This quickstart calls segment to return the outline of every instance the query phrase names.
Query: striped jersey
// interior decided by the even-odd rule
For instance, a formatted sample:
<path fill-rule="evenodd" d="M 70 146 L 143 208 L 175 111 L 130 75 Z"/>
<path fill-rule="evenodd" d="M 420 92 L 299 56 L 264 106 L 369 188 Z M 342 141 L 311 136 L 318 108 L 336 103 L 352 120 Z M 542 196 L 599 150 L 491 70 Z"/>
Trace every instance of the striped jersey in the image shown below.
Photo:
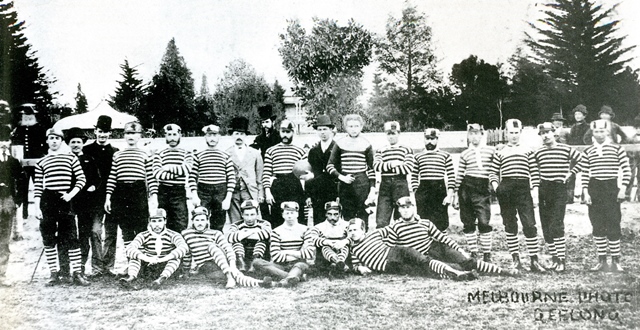
<path fill-rule="evenodd" d="M 617 179 L 619 175 L 619 171 L 622 171 L 622 185 L 627 186 L 630 182 L 631 174 L 629 160 L 623 147 L 609 143 L 601 145 L 601 151 L 596 145 L 595 143 L 584 150 L 580 168 L 583 171 L 582 176 L 582 187 L 587 188 L 590 179 L 604 180 Z"/>
<path fill-rule="evenodd" d="M 335 226 L 326 220 L 312 227 L 315 239 L 313 244 L 318 247 L 326 246 L 326 241 L 338 241 L 347 238 L 347 230 L 349 223 L 343 219 L 341 219 L 336 222 Z"/>
<path fill-rule="evenodd" d="M 413 152 L 410 148 L 395 144 L 397 145 L 389 145 L 381 149 L 377 150 L 374 156 L 373 168 L 375 172 L 380 172 L 382 176 L 406 175 L 412 173 L 415 162 Z M 395 160 L 403 163 L 399 166 L 391 168 L 390 162 Z"/>
<path fill-rule="evenodd" d="M 458 168 L 456 179 L 455 190 L 459 188 L 465 176 L 477 178 L 488 179 L 489 177 L 490 171 L 492 164 L 492 159 L 495 152 L 495 148 L 490 146 L 481 146 L 479 147 L 470 147 L 461 153 Z"/>
<path fill-rule="evenodd" d="M 532 177 L 537 177 L 537 167 L 534 165 L 533 150 L 527 147 L 519 145 L 511 145 L 507 144 L 503 149 L 496 151 L 493 158 L 491 170 L 489 176 L 490 182 L 494 182 L 499 183 L 500 180 L 505 178 L 524 179 L 529 179 Z"/>
<path fill-rule="evenodd" d="M 141 254 L 142 255 L 161 257 L 170 255 L 172 259 L 182 259 L 189 249 L 183 237 L 178 233 L 166 228 L 159 235 L 150 230 L 139 233 L 129 245 L 126 250 L 126 257 L 133 259 L 140 259 Z"/>
<path fill-rule="evenodd" d="M 37 162 L 35 167 L 34 190 L 34 197 L 39 198 L 44 190 L 49 190 L 63 192 L 68 192 L 75 187 L 82 189 L 86 183 L 86 178 L 78 158 L 70 153 L 68 154 L 51 154 L 44 157 Z"/>
<path fill-rule="evenodd" d="M 150 195 L 157 194 L 158 184 L 153 176 L 152 167 L 152 160 L 150 156 L 140 148 L 128 148 L 116 152 L 113 157 L 113 162 L 110 174 L 107 183 L 107 194 L 110 195 L 112 194 L 118 181 L 145 181 Z"/>
<path fill-rule="evenodd" d="M 222 232 L 216 230 L 210 229 L 200 232 L 192 228 L 182 231 L 182 235 L 188 247 L 188 251 L 183 258 L 183 267 L 190 270 L 192 261 L 197 267 L 208 261 L 213 261 L 214 259 L 212 255 L 209 251 L 210 245 L 215 245 L 223 251 L 230 262 L 232 262 L 236 259 L 234 251 Z"/>
<path fill-rule="evenodd" d="M 355 270 L 358 266 L 362 264 L 373 270 L 380 271 L 385 271 L 388 260 L 388 256 L 391 246 L 388 242 L 383 241 L 382 228 L 368 233 L 362 241 L 358 242 L 351 241 L 350 247 L 352 264 Z"/>
<path fill-rule="evenodd" d="M 427 254 L 434 240 L 442 243 L 457 251 L 461 251 L 460 247 L 449 237 L 436 228 L 436 227 L 430 220 L 421 220 L 418 216 L 411 220 L 398 220 L 393 225 L 382 228 L 383 231 L 389 231 L 384 235 L 391 245 L 403 246 L 410 247 L 417 250 L 423 255 Z"/>
<path fill-rule="evenodd" d="M 373 169 L 374 153 L 371 145 L 367 140 L 362 137 L 352 138 L 348 136 L 336 141 L 332 150 L 326 168 L 328 173 L 336 177 L 341 175 L 356 174 L 365 171 L 370 181 L 375 181 L 375 173 Z"/>
<path fill-rule="evenodd" d="M 189 175 L 189 185 L 191 191 L 196 191 L 198 182 L 211 185 L 216 184 L 226 184 L 227 188 L 227 192 L 233 192 L 236 184 L 236 175 L 232 160 L 228 154 L 220 150 L 214 149 L 206 149 L 199 152 L 194 155 L 193 166 Z"/>
<path fill-rule="evenodd" d="M 240 233 L 243 231 L 255 231 L 258 235 L 258 240 L 263 241 L 267 240 L 270 238 L 272 230 L 271 224 L 269 222 L 262 220 L 257 220 L 254 225 L 250 226 L 243 221 L 239 221 L 234 223 L 230 226 L 227 238 L 230 243 L 241 243 L 243 240 L 240 239 Z"/>
<path fill-rule="evenodd" d="M 299 160 L 306 158 L 305 150 L 297 146 L 290 144 L 280 143 L 267 149 L 265 153 L 263 175 L 262 180 L 264 188 L 270 188 L 272 182 L 276 175 L 287 174 L 292 173 L 294 164 Z"/>
<path fill-rule="evenodd" d="M 413 191 L 417 190 L 421 180 L 444 180 L 446 176 L 447 187 L 452 190 L 455 185 L 455 171 L 451 155 L 447 152 L 439 150 L 426 150 L 415 156 L 416 165 L 414 167 L 411 182 Z"/>
<path fill-rule="evenodd" d="M 558 144 L 555 146 L 550 148 L 545 146 L 535 151 L 533 155 L 535 163 L 533 164 L 538 168 L 534 172 L 538 174 L 536 177 L 532 176 L 532 186 L 534 187 L 538 186 L 540 180 L 562 182 L 569 172 L 575 174 L 580 171 L 579 163 L 582 157 L 581 153 L 565 144 Z"/>
<path fill-rule="evenodd" d="M 153 161 L 153 174 L 160 184 L 171 185 L 184 185 L 193 164 L 193 154 L 181 148 L 166 148 L 154 154 Z"/>
<path fill-rule="evenodd" d="M 314 255 L 313 232 L 307 226 L 300 224 L 296 224 L 292 227 L 287 226 L 286 223 L 274 229 L 272 233 L 270 246 L 271 250 L 271 258 L 273 262 L 282 263 L 300 260 L 312 259 Z M 283 251 L 299 251 L 301 254 L 301 258 L 297 258 L 287 254 Z"/>

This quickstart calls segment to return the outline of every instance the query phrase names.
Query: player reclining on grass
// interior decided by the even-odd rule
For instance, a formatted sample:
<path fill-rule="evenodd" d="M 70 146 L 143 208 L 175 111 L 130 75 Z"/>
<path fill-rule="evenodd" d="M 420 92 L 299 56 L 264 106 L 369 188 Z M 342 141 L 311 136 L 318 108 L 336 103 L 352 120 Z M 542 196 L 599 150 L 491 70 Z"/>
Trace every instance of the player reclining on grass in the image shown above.
<path fill-rule="evenodd" d="M 314 244 L 317 248 L 315 266 L 320 269 L 329 269 L 330 273 L 340 275 L 344 274 L 350 268 L 344 264 L 349 254 L 348 240 L 346 242 L 348 222 L 343 219 L 341 214 L 342 208 L 339 202 L 331 201 L 324 204 L 326 220 L 316 225 L 312 229 L 315 237 Z"/>
<path fill-rule="evenodd" d="M 262 280 L 253 279 L 242 274 L 236 267 L 236 257 L 231 245 L 220 231 L 209 228 L 209 212 L 205 207 L 199 206 L 192 211 L 192 226 L 183 231 L 182 234 L 189 248 L 183 260 L 184 277 L 188 277 L 191 269 L 192 261 L 195 265 L 195 271 L 210 265 L 214 264 L 226 275 L 227 279 L 226 288 L 230 288 L 235 287 L 237 283 L 243 286 L 256 286 L 271 287 L 271 277 L 266 277 Z"/>
<path fill-rule="evenodd" d="M 264 220 L 258 218 L 259 202 L 252 200 L 245 200 L 240 206 L 242 213 L 242 220 L 234 223 L 230 226 L 227 238 L 232 245 L 236 258 L 237 268 L 241 271 L 246 271 L 246 264 L 251 265 L 253 260 L 257 258 L 263 259 L 272 230 L 270 223 Z M 254 272 L 253 266 L 247 271 Z"/>
<path fill-rule="evenodd" d="M 142 268 L 144 274 L 155 274 L 160 273 L 160 276 L 152 282 L 152 288 L 157 288 L 177 270 L 181 260 L 188 251 L 188 247 L 182 236 L 176 232 L 166 228 L 166 210 L 158 208 L 156 212 L 150 216 L 148 230 L 137 234 L 133 241 L 129 244 L 126 250 L 126 254 L 129 259 L 128 272 L 128 277 L 120 279 L 120 284 L 124 287 L 139 290 L 142 285 L 138 279 L 138 275 Z"/>

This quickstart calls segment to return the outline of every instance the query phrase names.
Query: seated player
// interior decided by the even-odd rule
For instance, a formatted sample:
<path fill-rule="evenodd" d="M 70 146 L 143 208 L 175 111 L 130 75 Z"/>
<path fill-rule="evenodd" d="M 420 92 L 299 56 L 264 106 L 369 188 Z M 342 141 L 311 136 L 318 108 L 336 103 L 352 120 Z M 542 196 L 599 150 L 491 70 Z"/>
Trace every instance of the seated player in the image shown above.
<path fill-rule="evenodd" d="M 190 250 L 185 256 L 183 260 L 183 273 L 187 278 L 191 269 L 192 261 L 195 265 L 196 272 L 205 265 L 214 263 L 226 275 L 227 279 L 226 288 L 230 288 L 235 287 L 237 283 L 243 286 L 258 286 L 271 287 L 271 278 L 266 276 L 264 280 L 258 280 L 245 276 L 236 268 L 235 261 L 236 257 L 230 244 L 221 232 L 210 228 L 209 213 L 206 207 L 198 206 L 192 212 L 192 223 L 191 227 L 184 230 L 182 234 Z"/>
<path fill-rule="evenodd" d="M 330 201 L 324 204 L 325 212 L 325 216 L 326 220 L 318 224 L 313 227 L 314 235 L 318 238 L 314 241 L 316 246 L 321 252 L 317 253 L 316 266 L 323 268 L 329 266 L 331 272 L 343 273 L 349 269 L 345 264 L 347 258 L 349 253 L 349 248 L 347 244 L 341 244 L 338 242 L 347 238 L 347 232 L 348 222 L 342 219 L 342 207 L 338 202 Z"/>
<path fill-rule="evenodd" d="M 166 228 L 166 210 L 158 208 L 154 214 L 150 216 L 148 230 L 137 234 L 133 241 L 129 244 L 126 250 L 126 254 L 129 259 L 128 272 L 128 277 L 120 279 L 120 283 L 123 287 L 138 290 L 142 287 L 138 279 L 138 275 L 142 268 L 144 274 L 153 276 L 160 272 L 160 276 L 152 282 L 152 288 L 158 288 L 178 269 L 181 260 L 188 251 L 188 247 L 182 236 L 176 232 Z"/>
<path fill-rule="evenodd" d="M 292 287 L 298 284 L 301 280 L 305 279 L 305 275 L 309 267 L 305 260 L 313 258 L 314 254 L 313 233 L 307 226 L 298 223 L 298 216 L 299 206 L 297 202 L 283 202 L 280 206 L 282 210 L 282 215 L 285 222 L 273 230 L 272 234 L 270 247 L 271 251 L 271 261 L 266 261 L 262 259 L 254 259 L 252 264 L 257 271 L 263 272 L 277 277 L 282 280 L 275 285 L 286 287 Z"/>
<path fill-rule="evenodd" d="M 466 280 L 475 278 L 470 271 L 460 271 L 444 263 L 422 254 L 416 249 L 409 247 L 392 245 L 384 239 L 383 231 L 387 230 L 389 227 L 380 228 L 365 234 L 365 229 L 364 220 L 357 218 L 349 220 L 348 233 L 350 244 L 352 263 L 353 270 L 363 275 L 367 275 L 374 271 L 401 274 L 413 273 L 417 272 L 421 274 L 431 274 L 436 273 L 443 277 L 449 277 L 455 280 Z"/>
<path fill-rule="evenodd" d="M 246 271 L 246 264 L 252 265 L 252 260 L 258 258 L 263 259 L 272 230 L 270 222 L 258 219 L 259 203 L 253 200 L 245 200 L 240 206 L 242 214 L 242 220 L 234 223 L 230 226 L 227 238 L 232 245 L 236 257 L 237 267 L 240 271 Z M 254 271 L 253 267 L 250 267 L 249 272 Z"/>
<path fill-rule="evenodd" d="M 393 244 L 410 247 L 415 249 L 424 255 L 440 261 L 448 263 L 455 267 L 460 267 L 467 271 L 477 270 L 478 272 L 508 275 L 515 275 L 518 273 L 517 269 L 513 269 L 505 270 L 491 263 L 472 258 L 465 252 L 450 238 L 437 229 L 435 225 L 429 220 L 422 220 L 417 216 L 414 205 L 410 197 L 402 197 L 396 202 L 400 214 L 400 218 L 397 222 L 390 226 L 383 228 L 383 234 Z"/>

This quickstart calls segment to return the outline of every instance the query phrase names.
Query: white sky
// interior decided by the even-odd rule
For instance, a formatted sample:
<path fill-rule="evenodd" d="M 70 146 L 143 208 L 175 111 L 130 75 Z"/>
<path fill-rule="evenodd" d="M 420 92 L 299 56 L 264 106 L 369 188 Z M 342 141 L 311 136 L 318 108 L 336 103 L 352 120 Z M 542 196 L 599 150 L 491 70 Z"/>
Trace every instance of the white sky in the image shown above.
<path fill-rule="evenodd" d="M 291 86 L 278 54 L 279 34 L 285 31 L 287 19 L 298 18 L 309 31 L 314 17 L 335 19 L 344 25 L 350 17 L 373 32 L 383 35 L 389 13 L 398 18 L 404 5 L 403 1 L 369 0 L 324 0 L 320 1 L 300 0 L 233 0 L 190 0 L 174 1 L 134 0 L 18 0 L 15 4 L 20 19 L 26 21 L 25 36 L 36 51 L 41 64 L 58 82 L 53 85 L 53 90 L 61 93 L 59 101 L 75 106 L 76 87 L 79 82 L 92 108 L 114 91 L 121 74 L 120 66 L 126 57 L 131 65 L 137 65 L 142 78 L 147 83 L 158 69 L 168 41 L 173 37 L 196 81 L 196 92 L 200 87 L 201 75 L 206 73 L 211 91 L 229 62 L 237 58 L 242 58 L 252 65 L 271 83 L 276 79 L 287 88 Z M 505 62 L 520 43 L 528 27 L 527 22 L 537 19 L 542 1 L 524 0 L 413 0 L 425 14 L 434 34 L 434 43 L 442 71 L 448 75 L 453 65 L 473 54 L 490 63 Z M 627 35 L 627 45 L 640 45 L 640 1 L 624 0 L 618 10 L 618 18 L 622 20 L 621 34 Z M 633 51 L 632 68 L 640 68 L 640 48 Z M 369 86 L 375 66 L 366 69 L 365 86 Z M 617 2 L 613 0 L 600 0 L 608 6 Z"/>

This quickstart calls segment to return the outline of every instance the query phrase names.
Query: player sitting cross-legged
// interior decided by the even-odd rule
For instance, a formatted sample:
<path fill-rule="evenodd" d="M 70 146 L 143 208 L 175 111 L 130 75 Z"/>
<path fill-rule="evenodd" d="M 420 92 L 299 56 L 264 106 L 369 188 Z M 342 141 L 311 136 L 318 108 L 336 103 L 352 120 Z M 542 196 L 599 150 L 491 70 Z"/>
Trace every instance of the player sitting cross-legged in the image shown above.
<path fill-rule="evenodd" d="M 259 203 L 253 200 L 245 200 L 240 206 L 242 213 L 242 220 L 234 223 L 230 226 L 227 239 L 231 243 L 236 256 L 237 268 L 241 271 L 245 271 L 247 264 L 252 265 L 252 261 L 257 258 L 264 259 L 266 249 L 272 230 L 270 223 L 262 219 L 258 219 Z M 250 267 L 249 272 L 254 271 L 253 267 Z"/>
<path fill-rule="evenodd" d="M 313 229 L 315 238 L 315 244 L 318 250 L 316 261 L 316 266 L 320 268 L 328 268 L 332 273 L 341 274 L 350 269 L 344 264 L 349 254 L 349 248 L 347 244 L 342 244 L 340 241 L 347 238 L 347 232 L 348 222 L 342 218 L 342 208 L 339 202 L 334 201 L 330 201 L 324 204 L 325 212 L 325 216 L 326 220 L 314 226 Z"/>

